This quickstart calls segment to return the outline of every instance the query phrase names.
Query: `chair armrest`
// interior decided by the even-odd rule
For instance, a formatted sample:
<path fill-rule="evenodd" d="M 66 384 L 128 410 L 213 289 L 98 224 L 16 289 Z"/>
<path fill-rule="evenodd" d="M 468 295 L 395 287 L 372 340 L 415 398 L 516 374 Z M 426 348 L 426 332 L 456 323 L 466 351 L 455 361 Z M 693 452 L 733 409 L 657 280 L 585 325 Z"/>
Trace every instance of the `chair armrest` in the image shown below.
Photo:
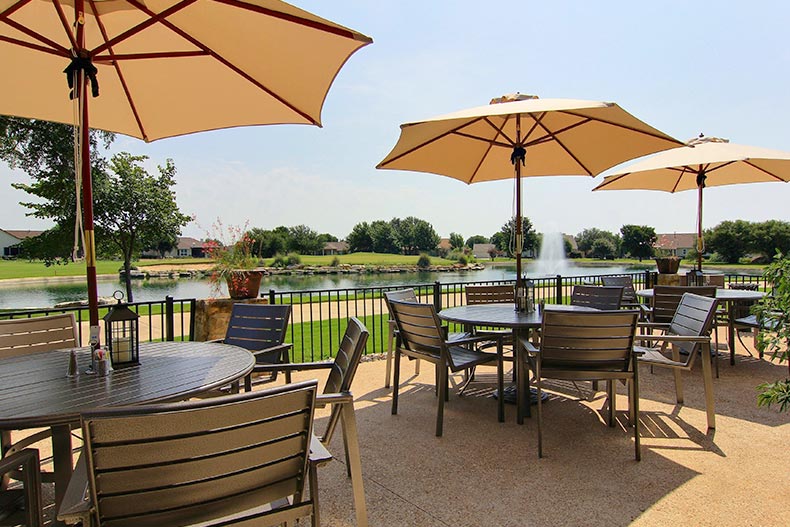
<path fill-rule="evenodd" d="M 316 395 L 316 407 L 324 407 L 328 405 L 332 405 L 353 403 L 353 395 L 349 392 L 345 392 L 341 393 L 323 394 Z"/>
<path fill-rule="evenodd" d="M 253 355 L 257 356 L 260 354 L 274 354 L 278 352 L 282 352 L 284 350 L 288 350 L 293 347 L 293 343 L 282 343 L 284 344 L 277 345 L 262 349 L 258 350 L 249 350 Z"/>
<path fill-rule="evenodd" d="M 57 519 L 71 525 L 80 523 L 84 526 L 90 525 L 90 516 L 93 509 L 93 505 L 88 487 L 87 468 L 86 461 L 83 455 L 80 455 L 58 511 L 57 512 Z"/>
<path fill-rule="evenodd" d="M 312 435 L 310 445 L 309 462 L 317 467 L 327 463 L 332 460 L 333 456 L 320 441 L 315 435 Z"/>
<path fill-rule="evenodd" d="M 670 343 L 675 342 L 680 342 L 701 343 L 710 342 L 711 338 L 710 336 L 692 336 L 670 335 L 637 335 L 635 340 L 640 341 L 646 341 L 650 342 L 655 341 L 662 341 Z"/>
<path fill-rule="evenodd" d="M 503 336 L 497 335 L 481 335 L 479 336 L 473 336 L 465 337 L 457 339 L 450 340 L 446 340 L 446 344 L 449 346 L 457 346 L 469 343 L 481 342 L 495 340 L 502 340 Z"/>
<path fill-rule="evenodd" d="M 265 364 L 255 364 L 253 371 L 258 373 L 267 372 L 303 371 L 323 369 L 330 369 L 334 364 L 333 360 L 326 362 L 293 363 Z"/>
<path fill-rule="evenodd" d="M 669 329 L 670 325 L 669 323 L 645 322 L 638 322 L 638 328 L 653 329 L 662 329 L 664 330 Z"/>
<path fill-rule="evenodd" d="M 224 345 L 224 338 L 218 338 L 220 339 L 215 339 L 207 340 L 204 342 L 211 343 L 223 343 Z"/>
<path fill-rule="evenodd" d="M 527 352 L 531 354 L 535 354 L 539 353 L 539 348 L 538 348 L 527 338 L 521 338 L 520 341 L 521 344 Z"/>

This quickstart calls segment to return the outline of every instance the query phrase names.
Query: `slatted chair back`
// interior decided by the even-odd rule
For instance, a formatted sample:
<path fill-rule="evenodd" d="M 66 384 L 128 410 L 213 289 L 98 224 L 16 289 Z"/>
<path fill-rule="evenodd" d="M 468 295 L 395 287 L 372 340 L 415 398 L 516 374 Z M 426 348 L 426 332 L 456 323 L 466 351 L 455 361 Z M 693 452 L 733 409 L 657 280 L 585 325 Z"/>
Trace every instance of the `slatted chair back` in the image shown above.
<path fill-rule="evenodd" d="M 515 299 L 514 285 L 469 285 L 465 287 L 466 305 L 472 305 L 496 303 L 513 303 Z"/>
<path fill-rule="evenodd" d="M 431 362 L 436 363 L 442 360 L 443 352 L 445 348 L 445 337 L 440 321 L 437 316 L 433 305 L 393 300 L 388 298 L 388 303 L 391 314 L 395 320 L 402 348 L 415 358 L 423 358 Z"/>
<path fill-rule="evenodd" d="M 351 391 L 351 386 L 366 345 L 370 333 L 357 318 L 351 317 L 338 350 L 323 391 L 324 394 L 347 393 Z M 323 442 L 330 441 L 341 415 L 342 408 L 338 405 L 333 405 L 332 409 L 323 438 Z"/>
<path fill-rule="evenodd" d="M 602 276 L 601 278 L 604 286 L 623 287 L 622 300 L 622 304 L 634 304 L 638 303 L 632 276 L 625 275 L 623 276 Z"/>
<path fill-rule="evenodd" d="M 291 305 L 249 304 L 237 303 L 232 306 L 231 316 L 223 343 L 242 347 L 251 351 L 256 351 L 280 345 L 284 342 L 287 328 L 291 313 Z"/>
<path fill-rule="evenodd" d="M 49 351 L 66 348 L 71 348 L 79 346 L 77 329 L 74 314 L 60 314 L 51 316 L 19 319 L 4 320 L 0 321 L 0 358 L 5 358 L 32 353 Z"/>
<path fill-rule="evenodd" d="M 571 299 L 571 305 L 588 307 L 603 310 L 615 310 L 620 309 L 622 300 L 623 286 L 600 286 L 576 285 L 573 289 Z"/>
<path fill-rule="evenodd" d="M 709 335 L 715 319 L 717 303 L 716 299 L 711 296 L 703 296 L 693 293 L 687 292 L 682 295 L 668 328 L 667 333 L 671 335 L 690 336 L 702 336 Z M 676 342 L 675 346 L 687 353 L 687 362 L 692 362 L 700 343 Z"/>
<path fill-rule="evenodd" d="M 413 288 L 401 289 L 403 290 L 388 291 L 384 293 L 386 301 L 388 302 L 392 300 L 405 302 L 418 303 L 419 301 Z"/>
<path fill-rule="evenodd" d="M 585 380 L 599 380 L 616 377 L 608 377 L 607 372 L 613 373 L 633 371 L 633 357 L 632 352 L 639 311 L 633 310 L 599 311 L 581 312 L 554 311 L 547 307 L 543 315 L 541 347 L 538 358 L 544 375 L 550 370 L 561 370 L 567 374 L 562 377 Z"/>
<path fill-rule="evenodd" d="M 651 321 L 657 323 L 670 323 L 684 294 L 688 292 L 701 296 L 714 298 L 716 294 L 716 287 L 712 286 L 666 286 L 656 285 L 654 288 L 654 294 L 652 302 L 652 310 Z"/>
<path fill-rule="evenodd" d="M 267 526 L 314 514 L 315 496 L 304 497 L 312 432 L 317 380 L 280 387 L 195 402 L 129 407 L 85 413 L 82 418 L 89 486 L 97 525 L 124 527 L 182 526 L 205 522 L 209 525 L 220 525 L 214 520 L 287 498 L 294 499 L 287 518 L 276 516 L 276 511 L 264 512 L 251 524 Z"/>

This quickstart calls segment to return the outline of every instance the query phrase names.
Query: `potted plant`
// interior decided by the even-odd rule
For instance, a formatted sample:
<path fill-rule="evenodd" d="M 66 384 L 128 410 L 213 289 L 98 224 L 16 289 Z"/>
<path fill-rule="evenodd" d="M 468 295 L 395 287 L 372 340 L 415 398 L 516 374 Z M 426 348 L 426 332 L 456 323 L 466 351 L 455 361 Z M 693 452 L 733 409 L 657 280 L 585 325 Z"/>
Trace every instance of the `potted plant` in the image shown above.
<path fill-rule="evenodd" d="M 656 263 L 659 274 L 675 274 L 678 272 L 681 260 L 679 256 L 672 256 L 668 254 L 659 254 L 654 259 Z"/>
<path fill-rule="evenodd" d="M 214 229 L 216 235 L 204 243 L 204 249 L 214 262 L 209 279 L 214 292 L 219 293 L 223 283 L 227 285 L 229 296 L 233 299 L 241 299 L 256 298 L 259 292 L 263 271 L 257 268 L 258 260 L 252 253 L 253 241 L 245 228 L 230 226 L 225 230 L 221 222 L 217 222 Z"/>

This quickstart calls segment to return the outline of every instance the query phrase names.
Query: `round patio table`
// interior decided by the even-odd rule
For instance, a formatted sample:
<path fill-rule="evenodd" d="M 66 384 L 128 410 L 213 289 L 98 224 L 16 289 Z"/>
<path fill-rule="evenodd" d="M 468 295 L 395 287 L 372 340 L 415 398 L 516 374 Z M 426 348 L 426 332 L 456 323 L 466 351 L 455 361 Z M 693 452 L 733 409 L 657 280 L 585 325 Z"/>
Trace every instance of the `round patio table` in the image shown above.
<path fill-rule="evenodd" d="M 469 326 L 479 326 L 507 328 L 513 330 L 514 358 L 516 377 L 516 390 L 517 420 L 518 424 L 523 424 L 524 412 L 530 415 L 529 404 L 525 404 L 525 398 L 518 393 L 520 387 L 525 386 L 526 372 L 521 371 L 520 353 L 523 352 L 520 345 L 521 339 L 528 338 L 531 330 L 540 328 L 542 323 L 542 310 L 536 306 L 536 310 L 530 313 L 516 311 L 512 303 L 505 304 L 483 304 L 443 309 L 438 315 L 440 319 Z M 591 307 L 550 304 L 546 305 L 546 309 L 566 311 L 595 311 Z"/>
<path fill-rule="evenodd" d="M 735 306 L 738 302 L 753 301 L 761 299 L 767 293 L 760 291 L 756 291 L 720 288 L 716 288 L 716 299 L 727 303 L 728 325 L 728 335 L 727 340 L 730 353 L 730 364 L 735 365 L 735 327 L 734 323 L 735 317 Z M 643 289 L 635 292 L 638 295 L 647 299 L 652 299 L 654 295 L 654 289 Z"/>
<path fill-rule="evenodd" d="M 12 430 L 51 427 L 52 437 L 56 508 L 60 504 L 72 472 L 71 427 L 80 423 L 80 412 L 104 407 L 184 400 L 194 395 L 238 381 L 252 371 L 255 362 L 254 355 L 242 348 L 218 343 L 200 342 L 149 342 L 140 344 L 140 365 L 116 369 L 106 376 L 82 374 L 90 364 L 90 347 L 77 348 L 78 376 L 66 377 L 70 350 L 66 349 L 0 359 L 0 430 Z"/>

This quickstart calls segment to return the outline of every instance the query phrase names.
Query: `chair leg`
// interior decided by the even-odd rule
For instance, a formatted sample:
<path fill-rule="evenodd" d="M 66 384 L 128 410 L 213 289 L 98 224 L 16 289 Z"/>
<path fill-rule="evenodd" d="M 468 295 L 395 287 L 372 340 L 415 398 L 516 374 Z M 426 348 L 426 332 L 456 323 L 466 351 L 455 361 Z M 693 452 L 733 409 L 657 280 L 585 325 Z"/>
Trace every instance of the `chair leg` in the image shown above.
<path fill-rule="evenodd" d="M 390 321 L 388 325 L 388 347 L 386 357 L 385 382 L 384 388 L 390 388 L 390 380 L 392 373 L 393 348 L 394 334 L 394 327 L 393 321 Z"/>
<path fill-rule="evenodd" d="M 613 380 L 606 381 L 607 385 L 607 396 L 609 411 L 609 426 L 614 428 L 615 422 L 616 403 L 615 400 L 615 385 Z"/>
<path fill-rule="evenodd" d="M 503 352 L 503 343 L 501 337 L 497 342 L 497 386 L 499 397 L 497 398 L 498 410 L 498 422 L 505 422 L 504 399 L 504 375 Z"/>
<path fill-rule="evenodd" d="M 629 383 L 631 396 L 629 404 L 629 413 L 633 415 L 632 420 L 634 431 L 635 453 L 635 457 L 637 461 L 641 461 L 641 446 L 640 431 L 639 408 L 639 390 L 638 365 L 634 364 L 634 376 L 632 382 Z"/>
<path fill-rule="evenodd" d="M 321 523 L 320 518 L 319 493 L 318 486 L 317 467 L 311 462 L 309 469 L 309 475 L 308 473 L 311 499 L 313 503 L 313 514 L 311 520 L 312 527 L 319 527 Z"/>
<path fill-rule="evenodd" d="M 676 368 L 672 368 L 674 376 L 676 391 L 676 400 L 678 404 L 683 404 L 684 400 L 683 393 L 683 382 L 681 373 L 682 373 L 680 369 Z M 672 357 L 675 362 L 680 362 L 680 356 L 678 348 L 672 344 Z"/>
<path fill-rule="evenodd" d="M 708 429 L 715 429 L 715 415 L 713 389 L 712 368 L 711 369 L 710 359 L 706 360 L 704 355 L 707 351 L 707 357 L 711 357 L 709 344 L 708 346 L 703 346 L 703 356 L 702 360 L 704 389 L 705 393 L 707 418 Z"/>
<path fill-rule="evenodd" d="M 356 517 L 356 525 L 359 527 L 368 527 L 367 514 L 361 467 L 361 462 L 357 429 L 353 403 L 347 403 L 342 405 L 342 417 L 343 435 L 346 452 L 346 458 L 348 475 L 351 479 Z"/>
<path fill-rule="evenodd" d="M 542 388 L 540 367 L 539 362 L 536 366 L 535 383 L 537 394 L 537 411 L 538 433 L 538 454 L 539 458 L 543 458 L 542 443 L 543 443 L 542 436 Z M 528 400 L 528 405 L 531 404 Z"/>
<path fill-rule="evenodd" d="M 392 409 L 391 411 L 392 415 L 396 415 L 398 408 L 398 393 L 399 387 L 400 365 L 400 353 L 396 347 L 394 359 L 395 360 L 393 376 L 393 384 L 392 388 L 393 392 L 392 403 Z"/>
<path fill-rule="evenodd" d="M 439 371 L 439 377 L 437 380 L 437 384 L 440 395 L 438 398 L 438 405 L 436 427 L 436 436 L 441 437 L 443 433 L 443 415 L 445 400 L 444 394 L 448 389 L 448 368 L 444 364 Z"/>

